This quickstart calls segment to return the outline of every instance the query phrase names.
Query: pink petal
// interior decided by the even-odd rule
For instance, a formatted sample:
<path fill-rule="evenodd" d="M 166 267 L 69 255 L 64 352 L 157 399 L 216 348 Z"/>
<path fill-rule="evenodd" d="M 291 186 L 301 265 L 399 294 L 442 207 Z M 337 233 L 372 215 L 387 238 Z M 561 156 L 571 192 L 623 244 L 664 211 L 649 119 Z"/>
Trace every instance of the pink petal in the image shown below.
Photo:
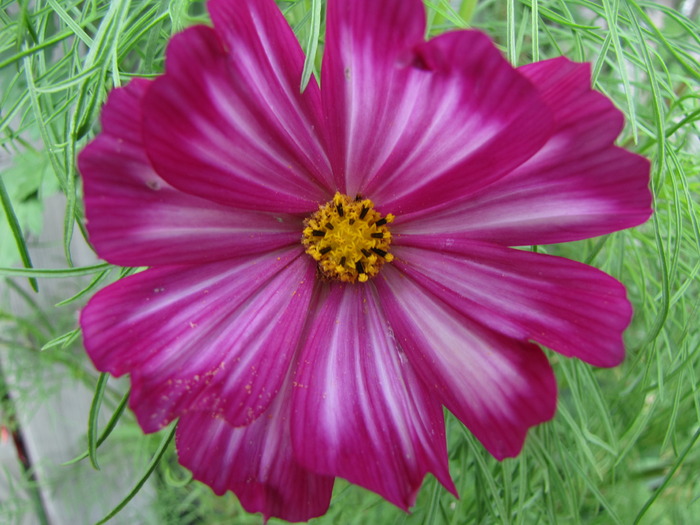
<path fill-rule="evenodd" d="M 375 290 L 372 285 L 346 286 L 333 284 L 322 289 L 314 316 L 309 322 L 310 331 L 300 358 L 295 380 L 292 413 L 292 439 L 297 458 L 305 466 L 313 471 L 343 478 L 376 492 L 389 501 L 404 509 L 414 505 L 416 494 L 426 473 L 431 471 L 448 490 L 455 491 L 448 471 L 443 416 L 441 406 L 430 397 L 398 346 L 379 306 Z"/>
<path fill-rule="evenodd" d="M 336 0 L 328 6 L 327 42 L 322 71 L 322 96 L 331 136 L 331 156 L 338 185 L 348 194 L 362 193 L 369 196 L 387 212 L 402 213 L 442 203 L 457 191 L 468 194 L 501 177 L 535 153 L 548 137 L 551 124 L 549 112 L 530 83 L 511 67 L 485 35 L 475 31 L 460 31 L 442 35 L 427 42 L 423 42 L 424 16 L 422 3 L 417 0 Z"/>
<path fill-rule="evenodd" d="M 221 418 L 206 412 L 192 412 L 183 416 L 178 423 L 176 440 L 180 462 L 193 473 L 194 478 L 207 484 L 219 495 L 230 489 L 237 495 L 243 507 L 249 512 L 262 512 L 265 518 L 276 517 L 289 521 L 305 521 L 325 513 L 328 509 L 334 480 L 330 477 L 316 474 L 302 467 L 294 458 L 290 439 L 288 402 L 289 396 L 281 394 L 262 416 L 246 427 L 234 428 Z"/>
<path fill-rule="evenodd" d="M 379 167 L 372 164 L 376 161 L 379 166 L 383 161 L 382 150 L 388 147 L 379 139 L 382 134 L 388 145 L 395 141 L 402 125 L 393 126 L 389 123 L 392 117 L 385 107 L 392 97 L 382 90 L 388 87 L 397 91 L 390 77 L 395 68 L 393 63 L 404 55 L 408 59 L 411 48 L 424 41 L 425 25 L 425 10 L 420 0 L 383 1 L 359 0 L 330 0 L 328 4 L 325 47 L 321 73 L 323 89 L 322 98 L 330 132 L 332 157 L 337 187 L 347 194 L 359 193 L 363 181 L 372 175 Z M 380 80 L 384 85 L 374 84 Z"/>
<path fill-rule="evenodd" d="M 184 191 L 231 206 L 264 211 L 293 213 L 313 211 L 333 193 L 325 180 L 330 171 L 319 134 L 320 102 L 317 84 L 311 82 L 303 94 L 299 93 L 303 54 L 290 28 L 271 0 L 243 0 L 234 2 L 213 1 L 209 3 L 216 30 L 202 26 L 192 27 L 172 38 L 167 50 L 166 73 L 155 81 L 145 97 L 144 134 L 147 152 L 156 170 L 167 182 Z"/>
<path fill-rule="evenodd" d="M 458 417 L 497 459 L 514 456 L 521 450 L 528 428 L 553 417 L 556 406 L 556 383 L 547 359 L 539 348 L 530 343 L 518 341 L 498 334 L 456 311 L 414 280 L 388 265 L 375 280 L 384 310 L 398 342 L 421 379 L 430 387 L 432 395 Z"/>
<path fill-rule="evenodd" d="M 623 332 L 631 320 L 632 310 L 623 285 L 617 280 L 595 268 L 567 259 L 476 242 L 435 238 L 408 239 L 404 237 L 401 241 L 422 247 L 394 247 L 395 266 L 460 313 L 509 337 L 524 341 L 533 340 L 569 357 L 577 357 L 593 365 L 609 367 L 618 365 L 624 358 Z"/>
<path fill-rule="evenodd" d="M 460 194 L 447 206 L 397 218 L 396 232 L 430 235 L 445 234 L 466 239 L 477 239 L 509 245 L 547 244 L 584 239 L 635 226 L 647 220 L 651 213 L 651 195 L 649 189 L 649 162 L 644 158 L 614 146 L 614 140 L 621 130 L 623 116 L 606 97 L 590 89 L 590 65 L 577 64 L 562 58 L 530 65 L 520 69 L 537 87 L 554 112 L 557 130 L 547 144 L 531 159 L 507 176 L 466 199 Z"/>
<path fill-rule="evenodd" d="M 315 268 L 310 259 L 295 248 L 255 257 L 248 257 L 193 267 L 175 266 L 151 269 L 119 281 L 96 294 L 81 313 L 85 348 L 98 369 L 116 376 L 131 372 L 132 390 L 130 404 L 145 432 L 155 431 L 180 415 L 194 409 L 201 409 L 220 414 L 232 425 L 248 424 L 264 411 L 277 393 L 286 374 L 303 325 L 313 284 Z"/>
<path fill-rule="evenodd" d="M 246 254 L 272 250 L 298 242 L 302 225 L 298 218 L 283 214 L 260 213 L 233 209 L 182 192 L 172 187 L 156 174 L 146 156 L 141 137 L 141 102 L 150 83 L 143 79 L 136 79 L 125 87 L 113 90 L 102 113 L 103 132 L 81 152 L 77 161 L 83 178 L 87 223 L 90 239 L 99 255 L 111 263 L 126 266 L 140 266 L 200 263 Z"/>

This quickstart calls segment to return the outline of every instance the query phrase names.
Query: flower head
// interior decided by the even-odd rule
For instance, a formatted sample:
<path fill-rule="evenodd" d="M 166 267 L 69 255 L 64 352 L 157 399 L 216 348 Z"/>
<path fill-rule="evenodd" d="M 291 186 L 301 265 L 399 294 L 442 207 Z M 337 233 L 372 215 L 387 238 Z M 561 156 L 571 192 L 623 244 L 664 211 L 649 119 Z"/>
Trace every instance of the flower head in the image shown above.
<path fill-rule="evenodd" d="M 334 476 L 373 490 L 403 509 L 411 506 L 426 472 L 455 492 L 448 470 L 442 405 L 456 415 L 497 459 L 519 454 L 528 428 L 553 417 L 556 400 L 555 378 L 539 344 L 598 366 L 614 366 L 624 358 L 622 334 L 632 315 L 623 286 L 607 274 L 577 262 L 509 247 L 580 240 L 641 224 L 651 214 L 647 160 L 614 146 L 623 118 L 608 99 L 591 89 L 589 66 L 560 58 L 513 69 L 483 33 L 459 30 L 424 41 L 425 15 L 421 0 L 330 0 L 320 88 L 314 79 L 302 93 L 299 89 L 304 57 L 295 36 L 272 0 L 209 0 L 213 27 L 194 26 L 173 37 L 167 51 L 165 74 L 152 81 L 137 79 L 111 93 L 102 115 L 102 131 L 80 154 L 89 235 L 99 255 L 113 264 L 149 268 L 109 286 L 94 296 L 80 315 L 86 349 L 99 370 L 132 377 L 130 405 L 145 432 L 154 432 L 178 417 L 177 442 L 180 461 L 216 492 L 235 491 L 246 509 L 295 521 L 323 514 L 328 507 Z"/>

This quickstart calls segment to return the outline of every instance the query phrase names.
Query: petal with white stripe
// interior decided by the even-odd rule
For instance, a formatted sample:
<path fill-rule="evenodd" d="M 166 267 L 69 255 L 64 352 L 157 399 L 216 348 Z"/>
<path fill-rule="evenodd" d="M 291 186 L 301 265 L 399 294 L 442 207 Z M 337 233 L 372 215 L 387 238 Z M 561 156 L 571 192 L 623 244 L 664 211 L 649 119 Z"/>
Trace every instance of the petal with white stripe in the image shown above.
<path fill-rule="evenodd" d="M 548 138 L 551 127 L 551 113 L 530 83 L 508 63 L 485 34 L 475 31 L 455 31 L 424 41 L 425 19 L 424 7 L 419 0 L 335 0 L 329 2 L 326 45 L 322 71 L 322 99 L 329 126 L 330 154 L 338 186 L 348 195 L 360 193 L 371 197 L 379 207 L 396 215 L 442 204 L 456 193 L 469 194 L 500 178 L 534 154 Z"/>
<path fill-rule="evenodd" d="M 414 504 L 417 492 L 426 473 L 431 472 L 448 490 L 455 491 L 448 471 L 443 417 L 441 405 L 431 398 L 394 339 L 390 328 L 379 305 L 376 292 L 371 284 L 354 286 L 332 284 L 321 292 L 299 360 L 295 376 L 292 412 L 292 438 L 296 455 L 303 465 L 316 472 L 341 477 L 377 493 L 404 510 Z"/>
<path fill-rule="evenodd" d="M 522 67 L 518 70 L 533 83 L 554 114 L 555 130 L 548 142 L 536 154 L 506 176 L 471 195 L 455 193 L 452 201 L 439 208 L 422 210 L 414 214 L 397 217 L 395 228 L 396 233 L 431 235 L 448 235 L 465 239 L 480 240 L 512 246 L 559 243 L 588 238 L 635 226 L 647 220 L 651 213 L 651 194 L 649 188 L 649 160 L 615 146 L 614 142 L 622 127 L 622 115 L 607 97 L 593 90 L 590 84 L 590 66 L 559 58 Z"/>
<path fill-rule="evenodd" d="M 320 125 L 320 100 L 317 86 L 313 81 L 303 93 L 299 92 L 303 60 L 303 54 L 294 35 L 276 6 L 269 0 L 255 2 L 244 0 L 233 2 L 211 2 L 210 7 L 215 27 L 194 26 L 173 37 L 167 49 L 165 74 L 154 81 L 146 96 L 144 107 L 144 138 L 148 155 L 159 175 L 176 188 L 213 201 L 240 208 L 279 213 L 307 213 L 329 198 L 333 191 L 326 181 L 330 171 L 324 151 Z"/>
<path fill-rule="evenodd" d="M 392 250 L 396 258 L 393 265 L 462 314 L 504 335 L 523 341 L 535 341 L 569 357 L 577 357 L 593 365 L 607 367 L 618 365 L 624 358 L 624 345 L 622 335 L 632 318 L 632 308 L 626 297 L 625 287 L 614 278 L 595 268 L 568 259 L 477 242 L 448 239 L 449 247 L 438 238 L 404 238 L 402 242 L 413 242 L 416 247 L 398 246 Z"/>
<path fill-rule="evenodd" d="M 176 442 L 180 462 L 193 473 L 194 478 L 207 484 L 220 496 L 229 489 L 236 494 L 244 508 L 249 512 L 261 512 L 266 518 L 275 517 L 294 522 L 305 521 L 325 513 L 329 505 L 334 479 L 329 476 L 318 475 L 304 468 L 295 460 L 291 444 L 289 426 L 289 398 L 282 393 L 264 414 L 248 426 L 234 428 L 223 419 L 207 412 L 192 412 L 183 416 L 178 423 Z"/>
<path fill-rule="evenodd" d="M 556 382 L 550 366 L 541 349 L 531 343 L 518 341 L 501 335 L 473 321 L 452 308 L 411 278 L 394 268 L 387 266 L 375 280 L 387 318 L 391 325 L 398 343 L 404 350 L 411 364 L 425 384 L 430 387 L 430 393 L 456 415 L 497 459 L 516 456 L 522 448 L 528 429 L 553 417 L 556 407 Z"/>
<path fill-rule="evenodd" d="M 147 158 L 142 139 L 142 100 L 151 83 L 143 79 L 134 79 L 126 86 L 112 91 L 102 112 L 102 132 L 78 156 L 78 165 L 83 181 L 85 209 L 90 240 L 100 257 L 114 264 L 125 266 L 147 266 L 204 263 L 246 254 L 269 251 L 298 242 L 301 220 L 296 216 L 242 210 L 229 207 L 175 189 L 156 173 Z"/>
<path fill-rule="evenodd" d="M 193 410 L 206 410 L 220 415 L 233 425 L 247 425 L 263 412 L 278 393 L 289 368 L 306 316 L 314 278 L 314 264 L 297 248 L 193 267 L 173 266 L 150 269 L 117 282 L 97 293 L 83 310 L 81 316 L 85 347 L 96 367 L 115 376 L 131 373 L 132 387 L 130 404 L 145 432 L 156 431 L 178 416 Z"/>

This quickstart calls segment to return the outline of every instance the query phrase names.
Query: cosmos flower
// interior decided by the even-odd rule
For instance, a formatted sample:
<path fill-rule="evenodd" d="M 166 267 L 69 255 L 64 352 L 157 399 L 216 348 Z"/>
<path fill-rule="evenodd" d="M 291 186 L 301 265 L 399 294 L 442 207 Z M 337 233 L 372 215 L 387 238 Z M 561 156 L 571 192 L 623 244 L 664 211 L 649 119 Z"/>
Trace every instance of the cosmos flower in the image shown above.
<path fill-rule="evenodd" d="M 449 491 L 456 492 L 448 470 L 442 406 L 452 411 L 498 460 L 519 454 L 528 429 L 554 416 L 556 381 L 540 345 L 597 366 L 616 366 L 624 357 L 622 334 L 632 315 L 623 285 L 600 270 L 569 260 L 511 247 L 580 240 L 638 225 L 650 216 L 649 162 L 614 145 L 624 120 L 608 99 L 590 88 L 590 66 L 559 58 L 513 69 L 485 35 L 477 31 L 455 31 L 424 41 L 425 15 L 421 0 L 329 0 L 320 86 L 315 79 L 300 93 L 304 54 L 273 0 L 211 0 L 208 5 L 214 28 L 196 25 L 173 37 L 167 49 L 165 73 L 153 81 L 137 79 L 111 93 L 102 114 L 102 131 L 79 156 L 89 235 L 99 256 L 116 265 L 150 268 L 108 286 L 93 297 L 80 316 L 86 349 L 98 370 L 132 378 L 131 406 L 144 432 L 154 432 L 176 419 L 179 461 L 217 493 L 233 490 L 247 510 L 298 522 L 326 512 L 335 476 L 376 492 L 404 510 L 412 505 L 425 474 L 432 473 Z"/>

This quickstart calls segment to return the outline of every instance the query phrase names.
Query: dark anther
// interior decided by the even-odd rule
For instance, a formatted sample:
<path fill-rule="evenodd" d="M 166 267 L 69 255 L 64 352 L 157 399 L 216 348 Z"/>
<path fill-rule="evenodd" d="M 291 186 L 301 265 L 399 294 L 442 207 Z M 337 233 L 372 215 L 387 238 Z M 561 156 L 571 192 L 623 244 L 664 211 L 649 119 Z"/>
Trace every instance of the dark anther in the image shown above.
<path fill-rule="evenodd" d="M 355 268 L 358 274 L 363 274 L 365 273 L 364 268 L 360 260 L 355 263 Z"/>
<path fill-rule="evenodd" d="M 346 261 L 346 257 L 344 255 L 340 260 L 339 262 L 340 266 L 344 266 Z"/>
<path fill-rule="evenodd" d="M 361 210 L 361 212 L 359 216 L 360 219 L 364 219 L 369 210 L 369 208 L 365 206 L 363 206 Z"/>
<path fill-rule="evenodd" d="M 353 225 L 355 223 L 355 219 L 349 219 L 349 225 Z"/>
<path fill-rule="evenodd" d="M 337 212 L 340 217 L 342 217 L 344 216 L 344 212 L 342 204 L 338 204 L 336 208 L 337 208 Z"/>
<path fill-rule="evenodd" d="M 381 232 L 377 232 L 379 233 L 372 233 L 371 236 L 373 238 L 382 239 L 383 237 L 383 233 Z"/>
<path fill-rule="evenodd" d="M 333 230 L 334 228 L 334 226 L 329 222 L 325 225 L 329 230 Z"/>
<path fill-rule="evenodd" d="M 321 249 L 319 252 L 322 255 L 324 255 L 330 252 L 332 248 L 329 246 L 326 247 Z"/>
<path fill-rule="evenodd" d="M 325 232 L 320 230 L 313 230 L 312 233 L 313 236 L 319 237 L 323 237 L 325 236 Z"/>
<path fill-rule="evenodd" d="M 362 253 L 366 256 L 364 257 L 369 257 L 371 254 L 371 252 L 363 248 L 361 251 L 362 251 Z"/>
<path fill-rule="evenodd" d="M 362 200 L 364 198 L 359 194 L 357 194 L 355 198 L 355 201 L 358 202 Z"/>
<path fill-rule="evenodd" d="M 374 224 L 377 226 L 382 226 L 386 224 L 387 222 L 386 218 L 383 218 L 379 220 Z"/>
<path fill-rule="evenodd" d="M 377 248 L 373 248 L 370 250 L 376 254 L 382 257 L 386 257 L 387 253 L 387 252 L 381 249 Z"/>

